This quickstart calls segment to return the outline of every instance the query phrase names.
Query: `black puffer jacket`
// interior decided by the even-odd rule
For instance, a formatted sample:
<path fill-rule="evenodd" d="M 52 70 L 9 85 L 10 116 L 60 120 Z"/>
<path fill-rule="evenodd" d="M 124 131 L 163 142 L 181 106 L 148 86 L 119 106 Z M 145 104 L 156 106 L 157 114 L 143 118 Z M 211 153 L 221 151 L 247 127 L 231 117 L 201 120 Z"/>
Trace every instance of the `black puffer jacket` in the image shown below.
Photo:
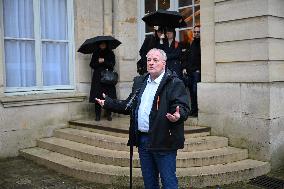
<path fill-rule="evenodd" d="M 153 150 L 161 151 L 170 150 L 176 150 L 184 147 L 184 122 L 187 118 L 189 113 L 189 98 L 186 92 L 183 82 L 174 74 L 169 70 L 167 70 L 157 90 L 149 117 L 149 133 L 151 140 L 148 150 Z M 135 77 L 132 92 L 126 100 L 114 100 L 106 96 L 104 108 L 109 109 L 114 112 L 126 114 L 130 114 L 131 116 L 129 134 L 129 144 L 132 145 L 138 146 L 138 120 L 137 122 L 138 114 L 138 109 L 141 102 L 140 101 L 141 97 L 146 86 L 146 81 L 150 74 L 146 74 L 146 75 Z M 175 112 L 178 105 L 180 108 L 180 119 L 176 122 L 171 122 L 166 118 L 166 114 Z"/>

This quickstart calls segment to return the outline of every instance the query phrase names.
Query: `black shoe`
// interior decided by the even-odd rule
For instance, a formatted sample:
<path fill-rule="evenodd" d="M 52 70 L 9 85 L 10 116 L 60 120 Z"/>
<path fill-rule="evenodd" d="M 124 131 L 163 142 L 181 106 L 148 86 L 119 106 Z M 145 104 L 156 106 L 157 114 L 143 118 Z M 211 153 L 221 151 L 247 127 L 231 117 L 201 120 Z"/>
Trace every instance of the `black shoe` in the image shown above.
<path fill-rule="evenodd" d="M 112 121 L 112 116 L 108 116 L 107 119 L 108 121 Z"/>

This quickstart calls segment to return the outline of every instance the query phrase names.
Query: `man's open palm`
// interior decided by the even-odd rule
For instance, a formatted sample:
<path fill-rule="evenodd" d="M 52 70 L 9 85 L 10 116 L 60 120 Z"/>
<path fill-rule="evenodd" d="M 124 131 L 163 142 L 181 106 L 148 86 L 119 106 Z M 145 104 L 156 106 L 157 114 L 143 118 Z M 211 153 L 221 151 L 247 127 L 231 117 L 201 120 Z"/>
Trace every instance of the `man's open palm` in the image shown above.
<path fill-rule="evenodd" d="M 179 105 L 178 107 L 177 105 L 176 110 L 173 114 L 167 113 L 166 116 L 167 117 L 169 121 L 174 122 L 178 121 L 180 118 L 180 114 Z"/>

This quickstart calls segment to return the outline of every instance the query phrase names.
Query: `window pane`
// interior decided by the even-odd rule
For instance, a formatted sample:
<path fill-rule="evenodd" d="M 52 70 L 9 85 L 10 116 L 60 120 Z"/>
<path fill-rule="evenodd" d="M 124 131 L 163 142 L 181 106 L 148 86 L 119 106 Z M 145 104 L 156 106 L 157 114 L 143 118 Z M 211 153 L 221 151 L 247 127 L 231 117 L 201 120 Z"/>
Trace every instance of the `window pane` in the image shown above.
<path fill-rule="evenodd" d="M 42 0 L 40 1 L 41 9 L 41 30 L 42 38 L 44 39 L 63 40 L 67 38 L 67 17 L 66 4 L 66 0 Z"/>
<path fill-rule="evenodd" d="M 68 56 L 68 47 L 67 43 L 60 43 L 44 42 L 42 48 L 42 55 L 43 77 L 43 82 L 44 86 L 57 85 L 69 85 L 69 68 L 68 61 L 69 63 Z"/>
<path fill-rule="evenodd" d="M 192 0 L 179 0 L 179 7 L 189 6 L 192 5 Z"/>
<path fill-rule="evenodd" d="M 9 87 L 28 87 L 35 86 L 36 84 L 36 76 L 35 72 L 36 68 L 35 63 L 35 59 L 34 50 L 35 50 L 33 41 L 25 41 L 9 40 L 5 40 L 5 59 L 6 81 L 6 86 Z"/>
<path fill-rule="evenodd" d="M 33 38 L 34 34 L 33 9 L 33 4 L 32 0 L 4 0 L 3 2 L 4 16 L 4 35 L 5 37 L 26 38 Z"/>
<path fill-rule="evenodd" d="M 196 4 L 200 4 L 200 0 L 194 0 L 195 5 Z"/>
<path fill-rule="evenodd" d="M 156 11 L 156 0 L 145 0 L 145 14 L 146 14 Z"/>
<path fill-rule="evenodd" d="M 179 11 L 185 20 L 185 21 L 187 25 L 187 27 L 192 27 L 193 23 L 193 12 L 192 7 L 188 7 L 188 8 L 179 9 Z"/>
<path fill-rule="evenodd" d="M 161 9 L 166 10 L 170 8 L 170 0 L 158 0 L 158 9 Z"/>
<path fill-rule="evenodd" d="M 193 11 L 195 11 L 194 16 L 195 14 L 195 25 L 200 25 L 200 6 L 195 6 L 195 10 Z"/>

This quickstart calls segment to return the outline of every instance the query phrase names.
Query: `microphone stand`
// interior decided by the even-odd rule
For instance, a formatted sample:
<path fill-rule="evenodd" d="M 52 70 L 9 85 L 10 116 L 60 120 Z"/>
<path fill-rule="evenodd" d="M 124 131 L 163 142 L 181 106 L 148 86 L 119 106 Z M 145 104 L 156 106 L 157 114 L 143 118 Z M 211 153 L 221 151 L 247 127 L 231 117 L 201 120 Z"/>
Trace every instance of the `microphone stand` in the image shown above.
<path fill-rule="evenodd" d="M 133 164 L 132 166 L 133 158 L 133 144 L 130 144 L 130 189 L 132 189 L 132 168 Z"/>
<path fill-rule="evenodd" d="M 132 171 L 133 167 L 133 141 L 130 141 L 130 146 L 129 144 L 130 148 L 130 186 L 129 184 L 130 189 L 132 189 L 132 181 L 133 169 Z M 132 109 L 132 105 L 133 101 L 137 96 L 139 92 L 140 89 L 136 90 L 132 96 L 129 101 L 126 105 L 126 106 L 125 110 L 130 109 Z"/>

